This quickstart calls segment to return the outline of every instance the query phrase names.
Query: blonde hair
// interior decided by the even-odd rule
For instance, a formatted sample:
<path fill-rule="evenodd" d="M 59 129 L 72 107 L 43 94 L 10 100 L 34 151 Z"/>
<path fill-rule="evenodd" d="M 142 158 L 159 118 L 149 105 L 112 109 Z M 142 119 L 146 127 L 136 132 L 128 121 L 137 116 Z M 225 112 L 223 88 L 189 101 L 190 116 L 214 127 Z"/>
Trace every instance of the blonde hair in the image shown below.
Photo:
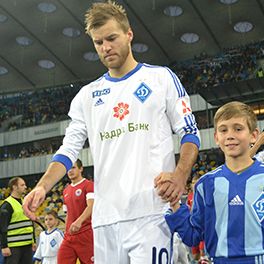
<path fill-rule="evenodd" d="M 113 19 L 119 24 L 121 28 L 125 33 L 129 30 L 130 26 L 125 9 L 120 5 L 116 4 L 115 2 L 109 1 L 106 3 L 93 3 L 93 5 L 87 11 L 85 15 L 85 30 L 88 35 L 90 35 L 91 30 L 99 28 L 104 25 L 105 25 L 107 21 Z"/>
<path fill-rule="evenodd" d="M 234 117 L 243 118 L 246 120 L 249 129 L 251 133 L 257 128 L 257 118 L 255 114 L 250 106 L 241 102 L 235 101 L 226 104 L 220 107 L 215 114 L 214 119 L 214 127 L 216 131 L 217 126 L 218 122 L 224 120 L 228 120 Z"/>

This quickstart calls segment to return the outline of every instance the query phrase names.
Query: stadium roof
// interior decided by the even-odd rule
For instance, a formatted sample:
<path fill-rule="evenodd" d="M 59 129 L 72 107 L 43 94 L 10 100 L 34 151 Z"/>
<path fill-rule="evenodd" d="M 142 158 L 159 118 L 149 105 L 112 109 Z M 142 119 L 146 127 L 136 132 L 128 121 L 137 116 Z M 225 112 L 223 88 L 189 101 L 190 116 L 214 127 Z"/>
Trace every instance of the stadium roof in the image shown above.
<path fill-rule="evenodd" d="M 94 79 L 106 71 L 96 56 L 91 40 L 84 33 L 84 14 L 94 0 L 0 0 L 0 94 L 63 84 L 83 80 L 90 80 Z M 135 36 L 133 46 L 137 60 L 152 64 L 171 65 L 177 61 L 188 59 L 205 52 L 214 55 L 224 48 L 261 40 L 264 38 L 264 0 L 120 0 L 119 2 L 126 8 Z"/>

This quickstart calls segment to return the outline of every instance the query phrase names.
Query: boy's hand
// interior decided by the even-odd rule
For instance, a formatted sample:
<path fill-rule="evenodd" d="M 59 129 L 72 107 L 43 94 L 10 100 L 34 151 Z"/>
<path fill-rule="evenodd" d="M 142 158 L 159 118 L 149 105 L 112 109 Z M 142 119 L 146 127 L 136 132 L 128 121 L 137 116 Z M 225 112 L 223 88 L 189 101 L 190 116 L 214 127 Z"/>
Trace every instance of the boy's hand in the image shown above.
<path fill-rule="evenodd" d="M 181 204 L 178 202 L 172 205 L 170 204 L 171 207 L 174 213 L 179 209 Z"/>
<path fill-rule="evenodd" d="M 170 202 L 171 206 L 173 206 L 177 203 L 178 203 L 182 195 L 185 191 L 186 182 L 185 175 L 181 173 L 180 172 L 176 167 L 176 171 L 172 173 L 167 172 L 163 172 L 158 175 L 154 180 L 154 185 L 157 189 L 158 193 L 164 201 L 169 202 Z"/>

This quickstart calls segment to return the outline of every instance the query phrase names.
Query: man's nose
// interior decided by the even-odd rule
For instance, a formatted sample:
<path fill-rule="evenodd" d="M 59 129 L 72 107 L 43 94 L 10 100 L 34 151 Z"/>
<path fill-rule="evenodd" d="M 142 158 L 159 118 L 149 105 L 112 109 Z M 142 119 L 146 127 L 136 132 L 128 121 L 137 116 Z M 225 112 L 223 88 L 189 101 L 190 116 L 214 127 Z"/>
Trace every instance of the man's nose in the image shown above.
<path fill-rule="evenodd" d="M 102 47 L 104 52 L 108 52 L 111 48 L 111 46 L 109 42 L 108 41 L 104 41 Z"/>

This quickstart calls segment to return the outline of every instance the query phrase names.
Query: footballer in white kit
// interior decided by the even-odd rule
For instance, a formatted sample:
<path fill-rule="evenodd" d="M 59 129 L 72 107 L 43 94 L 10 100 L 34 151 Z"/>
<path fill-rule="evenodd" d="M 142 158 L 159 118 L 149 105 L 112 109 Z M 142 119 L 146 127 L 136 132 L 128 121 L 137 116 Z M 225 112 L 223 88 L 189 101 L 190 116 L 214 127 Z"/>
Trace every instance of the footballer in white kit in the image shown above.
<path fill-rule="evenodd" d="M 53 161 L 58 161 L 62 163 L 69 169 L 77 158 L 79 152 L 88 136 L 94 163 L 94 187 L 95 197 L 92 222 L 93 222 L 95 245 L 95 262 L 98 264 L 111 262 L 115 263 L 160 264 L 169 263 L 170 247 L 170 233 L 163 218 L 164 213 L 168 207 L 157 194 L 154 185 L 154 178 L 162 172 L 173 172 L 176 166 L 174 148 L 173 133 L 179 134 L 182 143 L 190 142 L 200 147 L 199 135 L 194 116 L 191 110 L 189 97 L 176 75 L 169 68 L 139 63 L 134 69 L 121 78 L 113 78 L 107 73 L 95 81 L 83 87 L 72 101 L 69 114 L 72 120 L 66 132 L 63 144 L 53 157 Z M 120 255 L 115 247 L 112 253 L 106 249 L 115 239 L 120 246 Z M 130 253 L 132 261 L 119 259 L 123 250 Z M 140 259 L 133 255 L 137 248 L 140 252 Z"/>

